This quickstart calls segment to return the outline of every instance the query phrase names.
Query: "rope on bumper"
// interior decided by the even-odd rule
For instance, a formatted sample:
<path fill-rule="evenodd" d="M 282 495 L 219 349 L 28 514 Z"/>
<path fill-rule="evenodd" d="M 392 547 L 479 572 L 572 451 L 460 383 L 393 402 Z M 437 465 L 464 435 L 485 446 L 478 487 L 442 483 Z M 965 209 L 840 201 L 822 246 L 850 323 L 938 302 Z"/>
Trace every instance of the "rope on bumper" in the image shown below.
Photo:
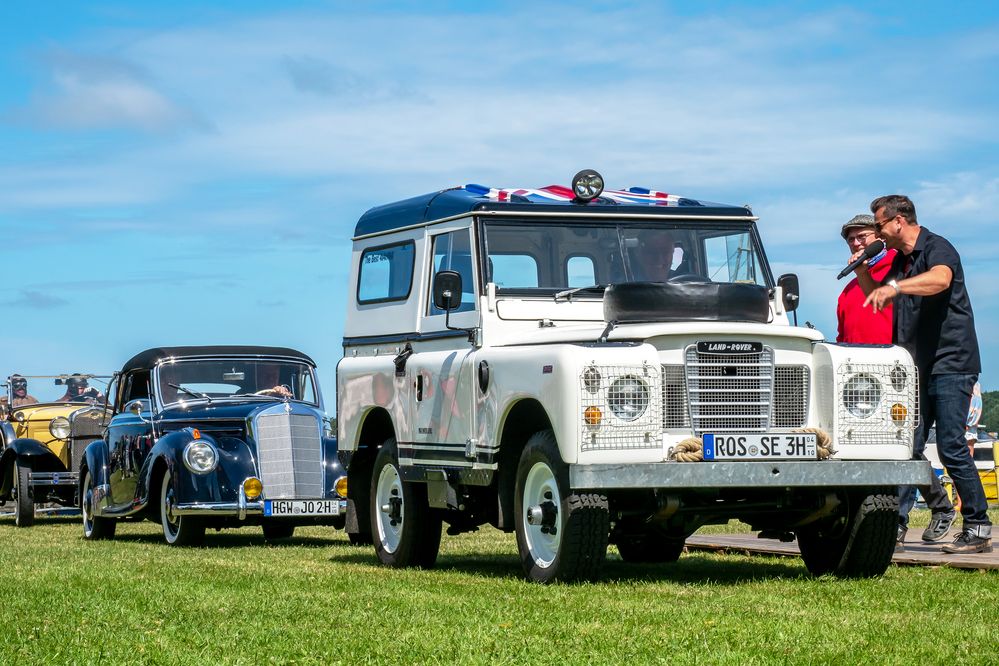
<path fill-rule="evenodd" d="M 817 454 L 819 459 L 823 460 L 827 459 L 836 452 L 832 446 L 832 440 L 830 435 L 824 431 L 818 428 L 811 427 L 809 428 L 803 428 L 795 430 L 794 432 L 809 433 L 814 433 L 817 437 Z"/>
<path fill-rule="evenodd" d="M 696 437 L 690 437 L 679 442 L 676 446 L 672 448 L 669 454 L 668 459 L 672 461 L 685 462 L 698 462 L 703 460 L 703 444 L 701 439 Z"/>

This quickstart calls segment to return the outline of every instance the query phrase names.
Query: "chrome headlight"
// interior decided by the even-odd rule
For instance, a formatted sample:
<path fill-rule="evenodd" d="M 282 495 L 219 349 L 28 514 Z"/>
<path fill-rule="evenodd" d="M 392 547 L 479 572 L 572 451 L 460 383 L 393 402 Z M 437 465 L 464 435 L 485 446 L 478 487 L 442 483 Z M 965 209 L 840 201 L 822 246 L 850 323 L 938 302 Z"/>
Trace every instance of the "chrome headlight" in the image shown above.
<path fill-rule="evenodd" d="M 633 421 L 641 417 L 648 408 L 650 400 L 650 393 L 646 382 L 635 376 L 623 376 L 613 382 L 608 391 L 608 401 L 611 412 L 618 418 L 625 421 Z"/>
<path fill-rule="evenodd" d="M 905 368 L 900 365 L 896 365 L 890 372 L 890 378 L 893 389 L 897 392 L 902 392 L 906 386 L 908 378 L 908 374 Z"/>
<path fill-rule="evenodd" d="M 589 393 L 594 394 L 599 390 L 602 377 L 596 367 L 590 366 L 587 367 L 582 376 L 582 381 L 585 388 Z"/>
<path fill-rule="evenodd" d="M 869 417 L 876 412 L 881 400 L 882 392 L 881 384 L 875 377 L 865 374 L 861 374 L 853 377 L 847 381 L 844 387 L 842 399 L 845 407 L 852 416 L 863 419 Z"/>
<path fill-rule="evenodd" d="M 185 466 L 191 471 L 197 474 L 205 474 L 214 470 L 218 462 L 218 453 L 214 446 L 207 441 L 203 440 L 193 440 L 187 444 L 184 450 L 183 457 Z"/>
<path fill-rule="evenodd" d="M 52 436 L 57 439 L 66 439 L 69 437 L 71 430 L 69 420 L 65 417 L 56 417 L 49 422 L 49 430 Z"/>

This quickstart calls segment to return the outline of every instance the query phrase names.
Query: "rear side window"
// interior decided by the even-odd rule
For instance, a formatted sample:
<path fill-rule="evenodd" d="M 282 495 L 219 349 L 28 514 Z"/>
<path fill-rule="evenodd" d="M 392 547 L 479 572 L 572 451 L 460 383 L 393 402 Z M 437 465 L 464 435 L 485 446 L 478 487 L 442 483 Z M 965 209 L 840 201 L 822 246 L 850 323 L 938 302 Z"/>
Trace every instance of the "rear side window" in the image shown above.
<path fill-rule="evenodd" d="M 415 248 L 413 241 L 401 243 L 365 250 L 361 257 L 359 274 L 357 299 L 359 303 L 370 303 L 403 300 L 407 299 L 411 288 L 414 264 Z"/>

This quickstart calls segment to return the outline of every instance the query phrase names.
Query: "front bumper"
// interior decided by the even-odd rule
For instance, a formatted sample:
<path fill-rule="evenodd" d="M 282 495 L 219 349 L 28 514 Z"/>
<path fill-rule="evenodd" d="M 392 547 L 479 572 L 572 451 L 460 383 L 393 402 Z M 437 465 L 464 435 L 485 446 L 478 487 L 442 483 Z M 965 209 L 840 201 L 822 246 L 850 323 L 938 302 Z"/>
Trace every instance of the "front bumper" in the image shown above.
<path fill-rule="evenodd" d="M 826 460 L 826 461 L 744 462 L 680 462 L 570 465 L 569 474 L 570 487 L 575 490 L 645 489 L 774 488 L 800 488 L 807 487 L 824 488 L 908 485 L 925 486 L 930 484 L 932 471 L 929 462 L 915 460 L 893 461 L 860 461 Z"/>

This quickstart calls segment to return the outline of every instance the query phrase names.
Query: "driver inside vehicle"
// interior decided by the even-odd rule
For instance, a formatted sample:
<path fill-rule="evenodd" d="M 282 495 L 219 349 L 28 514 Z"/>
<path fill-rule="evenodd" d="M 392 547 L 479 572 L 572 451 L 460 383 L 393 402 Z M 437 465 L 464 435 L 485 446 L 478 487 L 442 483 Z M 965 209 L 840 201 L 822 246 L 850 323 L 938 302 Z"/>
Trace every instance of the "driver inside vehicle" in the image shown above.
<path fill-rule="evenodd" d="M 27 379 L 19 375 L 15 374 L 10 377 L 11 392 L 13 397 L 12 406 L 15 408 L 27 405 L 37 404 L 38 400 L 27 392 L 28 386 Z M 6 402 L 6 396 L 4 396 L 1 401 Z"/>
<path fill-rule="evenodd" d="M 270 396 L 283 399 L 290 399 L 294 397 L 288 386 L 280 383 L 280 366 L 275 364 L 259 364 L 256 373 L 258 387 L 269 387 L 255 391 L 255 395 Z"/>
<path fill-rule="evenodd" d="M 87 378 L 79 373 L 75 373 L 66 379 L 66 393 L 56 401 L 59 402 L 94 402 L 101 401 L 105 398 L 97 389 L 90 387 Z"/>
<path fill-rule="evenodd" d="M 671 270 L 674 258 L 675 242 L 671 233 L 662 231 L 650 231 L 637 239 L 637 246 L 630 250 L 630 262 L 632 279 L 636 281 L 659 282 L 666 282 L 672 275 Z"/>

